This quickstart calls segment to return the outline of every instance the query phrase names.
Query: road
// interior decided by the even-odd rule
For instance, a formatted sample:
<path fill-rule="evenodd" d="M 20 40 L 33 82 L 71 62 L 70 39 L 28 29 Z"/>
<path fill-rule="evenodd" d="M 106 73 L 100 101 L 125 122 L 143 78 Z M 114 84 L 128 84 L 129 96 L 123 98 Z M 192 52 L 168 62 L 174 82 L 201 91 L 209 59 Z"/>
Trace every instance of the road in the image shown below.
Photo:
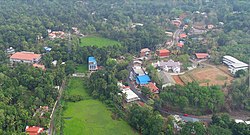
<path fill-rule="evenodd" d="M 63 91 L 65 87 L 65 80 L 63 80 L 62 84 L 59 90 L 59 95 L 57 99 L 57 101 L 56 101 L 51 114 L 50 119 L 51 119 L 50 122 L 49 126 L 50 124 L 50 126 L 48 130 L 48 135 L 52 135 L 54 130 L 54 121 L 55 111 L 57 108 L 59 102 L 61 98 Z"/>
<path fill-rule="evenodd" d="M 177 29 L 174 33 L 173 35 L 172 42 L 168 47 L 167 45 L 167 49 L 169 49 L 173 46 L 178 42 L 178 37 L 182 31 L 182 29 Z"/>

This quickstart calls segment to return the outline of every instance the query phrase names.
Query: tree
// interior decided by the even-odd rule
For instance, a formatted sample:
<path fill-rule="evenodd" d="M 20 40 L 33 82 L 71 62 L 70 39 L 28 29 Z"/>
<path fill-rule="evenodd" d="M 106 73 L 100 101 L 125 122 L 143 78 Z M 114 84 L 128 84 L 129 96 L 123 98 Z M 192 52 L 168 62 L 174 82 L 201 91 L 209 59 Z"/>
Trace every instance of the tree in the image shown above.
<path fill-rule="evenodd" d="M 230 129 L 220 127 L 218 126 L 212 125 L 208 127 L 208 134 L 211 135 L 232 135 L 232 133 Z"/>

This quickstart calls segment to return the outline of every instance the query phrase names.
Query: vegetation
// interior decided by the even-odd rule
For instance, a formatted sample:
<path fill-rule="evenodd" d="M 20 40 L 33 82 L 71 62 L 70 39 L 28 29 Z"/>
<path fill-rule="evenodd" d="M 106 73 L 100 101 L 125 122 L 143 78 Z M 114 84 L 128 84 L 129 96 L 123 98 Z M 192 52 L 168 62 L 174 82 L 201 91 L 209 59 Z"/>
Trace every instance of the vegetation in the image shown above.
<path fill-rule="evenodd" d="M 75 96 L 81 96 L 83 99 L 82 101 L 76 102 L 67 101 L 65 108 L 66 106 L 66 108 L 63 114 L 64 122 L 64 126 L 63 133 L 66 134 L 95 134 L 114 135 L 118 133 L 119 132 L 120 134 L 129 135 L 136 134 L 126 122 L 122 120 L 113 120 L 111 111 L 107 109 L 107 108 L 104 104 L 97 100 L 92 99 L 87 93 L 86 89 L 83 85 L 81 79 L 75 79 L 71 78 L 70 81 L 68 88 L 66 91 L 64 99 L 68 97 L 74 96 L 75 97 L 71 99 L 76 99 Z"/>
<path fill-rule="evenodd" d="M 160 93 L 160 97 L 163 101 L 163 105 L 178 106 L 180 110 L 190 113 L 198 113 L 213 112 L 219 112 L 223 106 L 224 104 L 224 95 L 220 88 L 216 86 L 199 86 L 199 84 L 195 82 L 191 83 L 189 83 L 185 86 L 181 86 L 179 85 L 175 86 L 167 87 Z M 192 111 L 187 111 L 190 109 Z M 193 110 L 198 110 L 196 111 Z"/>
<path fill-rule="evenodd" d="M 88 36 L 90 37 L 85 37 L 80 39 L 80 46 L 91 46 L 102 47 L 107 46 L 120 45 L 120 43 L 116 41 L 104 38 L 92 36 Z"/>
<path fill-rule="evenodd" d="M 1 106 L 0 107 L 0 123 L 1 127 L 0 130 L 0 134 L 13 134 L 22 133 L 27 125 L 40 125 L 48 129 L 49 117 L 49 112 L 47 112 L 41 118 L 39 114 L 34 115 L 37 109 L 41 106 L 48 106 L 50 111 L 52 109 L 57 98 L 58 94 L 58 90 L 54 88 L 56 85 L 60 85 L 60 83 L 63 78 L 57 78 L 59 71 L 59 69 L 52 71 L 44 72 L 43 70 L 31 67 L 32 66 L 22 64 L 18 64 L 14 69 L 6 67 L 8 66 L 2 65 L 0 67 L 0 97 L 1 95 L 0 102 Z"/>

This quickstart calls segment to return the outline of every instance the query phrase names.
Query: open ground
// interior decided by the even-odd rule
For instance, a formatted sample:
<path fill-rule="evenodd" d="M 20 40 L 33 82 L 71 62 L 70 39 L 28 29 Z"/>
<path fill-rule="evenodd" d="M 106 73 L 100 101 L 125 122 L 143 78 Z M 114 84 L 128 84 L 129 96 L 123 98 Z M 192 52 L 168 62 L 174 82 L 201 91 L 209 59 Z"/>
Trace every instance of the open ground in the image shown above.
<path fill-rule="evenodd" d="M 66 135 L 118 135 L 116 134 L 125 135 L 132 135 L 137 134 L 128 124 L 128 123 L 123 120 L 113 120 L 111 116 L 112 116 L 112 112 L 108 110 L 107 106 L 98 100 L 93 99 L 91 96 L 89 96 L 83 84 L 83 80 L 79 78 L 71 78 L 69 82 L 68 87 L 66 90 L 68 91 L 70 95 L 80 95 L 84 97 L 84 100 L 83 100 L 79 102 L 67 102 L 66 104 L 66 108 L 63 114 L 64 120 L 64 126 L 63 133 Z M 83 71 L 87 69 L 83 67 L 79 67 L 78 70 Z"/>
<path fill-rule="evenodd" d="M 116 41 L 110 39 L 94 36 L 87 36 L 89 37 L 85 37 L 81 38 L 81 41 L 80 46 L 90 46 L 103 47 L 107 46 L 120 45 L 120 43 Z"/>
<path fill-rule="evenodd" d="M 226 85 L 230 84 L 233 79 L 233 77 L 229 75 L 230 74 L 226 72 L 228 71 L 221 70 L 221 66 L 220 68 L 218 68 L 214 66 L 207 66 L 204 68 L 198 68 L 188 72 L 183 75 L 180 75 L 181 80 L 186 84 L 189 82 L 196 81 L 202 86 L 213 85 L 219 85 L 221 86 L 226 84 Z"/>

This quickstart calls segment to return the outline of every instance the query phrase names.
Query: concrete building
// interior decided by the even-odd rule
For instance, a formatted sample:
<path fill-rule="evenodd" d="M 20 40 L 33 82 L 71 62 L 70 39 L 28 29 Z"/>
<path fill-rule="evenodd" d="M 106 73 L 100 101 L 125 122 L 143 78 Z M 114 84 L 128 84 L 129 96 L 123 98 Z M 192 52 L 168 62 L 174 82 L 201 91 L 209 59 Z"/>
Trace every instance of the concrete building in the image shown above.
<path fill-rule="evenodd" d="M 152 81 L 151 80 L 149 76 L 147 75 L 143 75 L 141 76 L 137 76 L 136 79 L 136 83 L 139 85 L 145 85 L 150 84 L 148 83 Z"/>
<path fill-rule="evenodd" d="M 20 63 L 28 63 L 30 64 L 39 63 L 42 55 L 40 54 L 36 54 L 33 52 L 17 52 L 13 54 L 10 58 L 10 62 L 13 63 L 17 62 Z"/>
<path fill-rule="evenodd" d="M 146 74 L 142 68 L 141 66 L 136 66 L 132 67 L 132 69 L 130 73 L 130 78 L 131 80 L 135 80 L 137 76 L 142 76 Z"/>
<path fill-rule="evenodd" d="M 126 94 L 126 102 L 129 102 L 127 103 L 131 102 L 136 101 L 141 99 L 129 88 L 131 87 L 125 87 L 122 89 L 122 93 Z"/>
<path fill-rule="evenodd" d="M 150 56 L 151 50 L 148 48 L 145 48 L 141 49 L 140 53 L 140 57 L 146 57 Z"/>
<path fill-rule="evenodd" d="M 15 49 L 13 47 L 9 47 L 11 48 L 6 49 L 6 53 L 9 55 L 11 55 L 15 53 Z"/>
<path fill-rule="evenodd" d="M 169 70 L 171 70 L 175 73 L 180 73 L 180 67 L 181 63 L 180 62 L 176 62 L 172 60 L 170 60 L 166 62 L 162 61 L 158 62 L 160 61 L 157 62 L 158 67 L 165 71 L 169 72 Z"/>
<path fill-rule="evenodd" d="M 223 63 L 227 65 L 228 66 L 228 70 L 233 74 L 235 74 L 237 71 L 242 70 L 247 70 L 248 68 L 248 64 L 244 63 L 245 62 L 240 61 L 237 59 L 231 56 L 225 55 L 227 56 L 223 56 Z"/>
<path fill-rule="evenodd" d="M 95 58 L 93 57 L 89 57 L 88 60 L 88 67 L 89 71 L 96 71 L 98 69 L 97 64 L 97 62 Z"/>

